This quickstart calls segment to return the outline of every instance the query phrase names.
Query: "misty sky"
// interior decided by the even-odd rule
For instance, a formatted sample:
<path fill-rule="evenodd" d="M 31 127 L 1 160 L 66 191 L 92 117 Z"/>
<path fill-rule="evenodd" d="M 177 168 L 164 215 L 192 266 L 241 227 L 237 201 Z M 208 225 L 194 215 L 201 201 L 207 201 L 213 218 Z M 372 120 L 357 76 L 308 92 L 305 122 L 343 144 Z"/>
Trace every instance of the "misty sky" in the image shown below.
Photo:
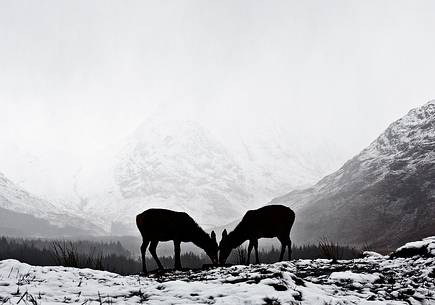
<path fill-rule="evenodd" d="M 297 135 L 314 134 L 319 139 L 332 137 L 354 154 L 367 145 L 394 120 L 402 116 L 410 109 L 435 98 L 434 74 L 435 68 L 435 1 L 170 1 L 0 1 L 0 150 L 4 151 L 12 145 L 35 156 L 56 156 L 61 160 L 79 160 L 88 154 L 126 136 L 148 117 L 162 114 L 176 118 L 195 120 L 224 137 L 237 125 L 260 125 L 264 122 L 275 121 Z"/>

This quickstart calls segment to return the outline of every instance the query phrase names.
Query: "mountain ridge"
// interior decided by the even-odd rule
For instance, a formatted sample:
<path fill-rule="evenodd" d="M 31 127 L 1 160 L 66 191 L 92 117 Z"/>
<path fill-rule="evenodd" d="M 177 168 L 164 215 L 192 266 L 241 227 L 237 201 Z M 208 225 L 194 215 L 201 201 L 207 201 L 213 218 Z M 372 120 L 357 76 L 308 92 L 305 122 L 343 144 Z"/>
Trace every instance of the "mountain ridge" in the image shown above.
<path fill-rule="evenodd" d="M 271 203 L 280 203 L 295 208 L 297 216 L 304 219 L 304 223 L 296 223 L 294 231 L 296 239 L 314 241 L 325 235 L 341 242 L 362 244 L 371 242 L 380 247 L 393 247 L 404 241 L 414 238 L 420 238 L 434 233 L 435 227 L 431 219 L 435 218 L 435 103 L 433 99 L 422 106 L 410 110 L 406 115 L 389 125 L 386 130 L 367 147 L 348 161 L 338 170 L 322 179 L 312 187 L 304 190 L 295 191 L 273 199 Z"/>
<path fill-rule="evenodd" d="M 102 231 L 95 225 L 89 222 L 76 211 L 58 207 L 47 201 L 36 197 L 17 185 L 0 172 L 0 210 L 2 211 L 0 219 L 1 227 L 2 232 L 14 235 L 43 237 L 48 236 L 64 236 L 95 235 L 102 234 Z"/>

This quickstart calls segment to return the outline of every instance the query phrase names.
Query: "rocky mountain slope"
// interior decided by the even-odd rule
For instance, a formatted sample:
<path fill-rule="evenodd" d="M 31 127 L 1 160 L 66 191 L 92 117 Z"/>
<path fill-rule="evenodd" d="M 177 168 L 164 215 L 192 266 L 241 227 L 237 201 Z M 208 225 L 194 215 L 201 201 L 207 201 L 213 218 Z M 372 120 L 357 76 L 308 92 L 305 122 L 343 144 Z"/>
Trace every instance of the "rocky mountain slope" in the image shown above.
<path fill-rule="evenodd" d="M 405 116 L 391 124 L 379 137 L 360 153 L 347 162 L 337 171 L 321 180 L 311 188 L 291 192 L 283 196 L 273 199 L 272 203 L 280 203 L 293 207 L 296 212 L 296 221 L 292 233 L 295 240 L 300 243 L 318 240 L 322 235 L 344 243 L 372 244 L 380 248 L 390 248 L 409 240 L 417 239 L 435 233 L 435 101 L 431 101 L 420 107 L 412 110 Z"/>
<path fill-rule="evenodd" d="M 92 234 L 101 234 L 103 231 L 96 226 L 86 221 L 80 216 L 80 212 L 73 209 L 62 209 L 54 205 L 49 202 L 36 197 L 26 191 L 17 185 L 0 173 L 0 233 L 8 235 L 19 236 L 76 236 Z"/>

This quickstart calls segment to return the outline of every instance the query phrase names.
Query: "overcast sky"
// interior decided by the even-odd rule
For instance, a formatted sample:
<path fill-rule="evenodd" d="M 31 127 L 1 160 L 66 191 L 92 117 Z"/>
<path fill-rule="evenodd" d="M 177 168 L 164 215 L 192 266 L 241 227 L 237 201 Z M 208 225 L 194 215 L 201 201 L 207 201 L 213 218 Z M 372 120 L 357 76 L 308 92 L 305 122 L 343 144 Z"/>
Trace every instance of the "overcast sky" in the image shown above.
<path fill-rule="evenodd" d="M 164 112 L 176 117 L 196 120 L 224 135 L 235 124 L 275 120 L 290 130 L 338 139 L 349 150 L 357 152 L 368 144 L 390 123 L 411 109 L 435 98 L 435 1 L 199 1 L 0 1 L 0 150 L 14 143 L 25 151 L 39 156 L 55 150 L 79 158 L 127 135 L 149 116 Z"/>

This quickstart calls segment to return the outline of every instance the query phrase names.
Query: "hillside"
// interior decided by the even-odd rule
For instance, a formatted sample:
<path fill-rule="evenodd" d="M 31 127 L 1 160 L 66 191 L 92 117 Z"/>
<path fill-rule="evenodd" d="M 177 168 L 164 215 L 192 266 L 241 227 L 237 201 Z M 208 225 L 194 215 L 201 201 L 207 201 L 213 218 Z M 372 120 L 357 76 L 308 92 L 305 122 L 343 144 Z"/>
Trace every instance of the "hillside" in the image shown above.
<path fill-rule="evenodd" d="M 360 153 L 347 162 L 337 171 L 321 180 L 311 188 L 299 191 L 294 191 L 272 200 L 274 204 L 280 203 L 292 207 L 296 212 L 296 221 L 292 233 L 295 240 L 300 243 L 318 240 L 322 235 L 344 243 L 365 244 L 372 244 L 378 248 L 392 248 L 406 241 L 421 238 L 435 233 L 435 139 L 435 101 L 431 101 L 420 107 L 412 110 L 405 116 L 391 124 L 379 137 Z"/>
<path fill-rule="evenodd" d="M 101 234 L 102 232 L 99 228 L 81 217 L 79 212 L 72 209 L 62 209 L 54 205 L 49 202 L 34 196 L 11 181 L 4 174 L 0 173 L 0 233 L 12 236 L 30 236 L 39 237 L 76 236 L 94 234 Z"/>

